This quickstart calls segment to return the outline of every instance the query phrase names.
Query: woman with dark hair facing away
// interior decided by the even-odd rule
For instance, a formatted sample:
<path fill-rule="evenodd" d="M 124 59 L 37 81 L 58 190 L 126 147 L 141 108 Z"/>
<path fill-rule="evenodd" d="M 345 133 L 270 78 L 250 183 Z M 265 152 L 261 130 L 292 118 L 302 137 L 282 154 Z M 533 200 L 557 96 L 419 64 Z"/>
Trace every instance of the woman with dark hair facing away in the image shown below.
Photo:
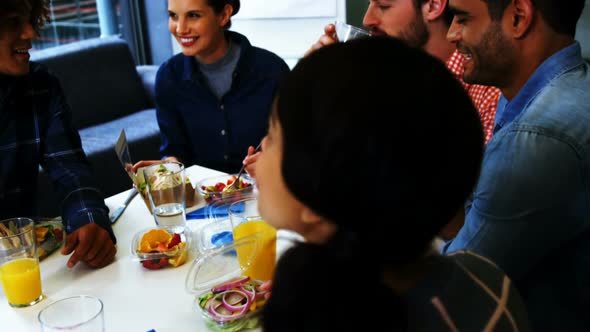
<path fill-rule="evenodd" d="M 183 51 L 161 65 L 156 78 L 156 101 L 157 117 L 161 135 L 160 153 L 163 159 L 182 162 L 186 165 L 196 164 L 226 172 L 238 172 L 249 146 L 257 146 L 265 133 L 273 96 L 279 81 L 289 69 L 286 63 L 274 53 L 251 45 L 246 37 L 234 31 L 229 31 L 232 16 L 239 12 L 240 0 L 168 0 L 169 29 Z M 139 161 L 134 166 L 134 171 L 143 166 L 161 162 L 161 161 Z"/>
<path fill-rule="evenodd" d="M 280 85 L 256 167 L 259 209 L 264 219 L 277 228 L 295 231 L 306 239 L 287 250 L 278 261 L 271 294 L 263 312 L 263 328 L 269 331 L 528 331 L 528 318 L 521 298 L 506 275 L 486 258 L 467 252 L 456 253 L 452 256 L 440 256 L 431 247 L 432 240 L 466 200 L 478 177 L 484 143 L 481 125 L 477 112 L 463 88 L 441 62 L 421 51 L 389 37 L 375 37 L 327 46 L 301 60 Z M 376 84 L 384 78 L 388 84 Z"/>

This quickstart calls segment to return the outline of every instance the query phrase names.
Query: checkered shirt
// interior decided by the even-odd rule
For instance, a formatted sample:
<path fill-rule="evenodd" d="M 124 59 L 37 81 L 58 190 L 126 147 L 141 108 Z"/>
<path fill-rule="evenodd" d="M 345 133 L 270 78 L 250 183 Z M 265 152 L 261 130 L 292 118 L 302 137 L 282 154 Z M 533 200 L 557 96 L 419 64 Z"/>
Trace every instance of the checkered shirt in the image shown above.
<path fill-rule="evenodd" d="M 446 63 L 446 64 L 449 69 L 459 80 L 463 85 L 467 91 L 478 111 L 481 119 L 484 131 L 486 144 L 490 140 L 493 134 L 493 131 L 497 106 L 501 93 L 499 89 L 495 87 L 471 84 L 465 83 L 462 78 L 464 70 L 464 56 L 459 51 L 455 51 Z"/>

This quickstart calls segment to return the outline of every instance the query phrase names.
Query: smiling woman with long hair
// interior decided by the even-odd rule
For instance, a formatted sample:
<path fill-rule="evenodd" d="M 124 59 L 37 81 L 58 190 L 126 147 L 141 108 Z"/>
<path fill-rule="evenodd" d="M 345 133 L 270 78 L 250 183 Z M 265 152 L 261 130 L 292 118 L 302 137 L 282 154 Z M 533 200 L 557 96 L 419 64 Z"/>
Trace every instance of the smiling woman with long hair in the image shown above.
<path fill-rule="evenodd" d="M 257 146 L 266 132 L 267 118 L 270 111 L 272 99 L 279 81 L 289 69 L 285 62 L 274 53 L 251 45 L 246 37 L 229 29 L 231 25 L 231 17 L 239 11 L 240 0 L 168 0 L 169 30 L 183 51 L 161 65 L 156 80 L 156 100 L 157 116 L 161 134 L 161 156 L 168 160 L 180 161 L 188 165 L 195 164 L 227 172 L 237 172 L 250 146 Z M 158 161 L 141 161 L 134 166 L 134 171 L 138 168 Z"/>

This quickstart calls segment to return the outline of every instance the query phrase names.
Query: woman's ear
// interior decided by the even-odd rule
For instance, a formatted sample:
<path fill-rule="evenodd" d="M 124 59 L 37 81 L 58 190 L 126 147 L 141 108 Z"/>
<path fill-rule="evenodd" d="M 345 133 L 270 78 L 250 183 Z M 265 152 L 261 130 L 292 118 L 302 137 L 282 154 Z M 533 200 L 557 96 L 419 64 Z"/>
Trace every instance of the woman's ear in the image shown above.
<path fill-rule="evenodd" d="M 440 18 L 444 15 L 446 8 L 448 4 L 448 0 L 428 0 L 422 4 L 421 8 L 423 16 L 426 21 L 434 21 Z"/>
<path fill-rule="evenodd" d="M 233 8 L 230 4 L 226 4 L 218 17 L 220 26 L 223 27 L 227 24 L 231 17 L 233 13 Z"/>
<path fill-rule="evenodd" d="M 301 220 L 306 224 L 317 224 L 321 222 L 322 218 L 312 210 L 307 207 L 308 206 L 303 206 L 301 213 Z"/>
<path fill-rule="evenodd" d="M 309 243 L 324 243 L 330 238 L 331 238 L 336 231 L 337 228 L 335 224 L 329 222 L 324 218 L 319 215 L 312 210 L 305 206 L 304 206 L 301 212 L 301 220 L 305 225 L 304 229 L 304 233 L 301 233 Z"/>

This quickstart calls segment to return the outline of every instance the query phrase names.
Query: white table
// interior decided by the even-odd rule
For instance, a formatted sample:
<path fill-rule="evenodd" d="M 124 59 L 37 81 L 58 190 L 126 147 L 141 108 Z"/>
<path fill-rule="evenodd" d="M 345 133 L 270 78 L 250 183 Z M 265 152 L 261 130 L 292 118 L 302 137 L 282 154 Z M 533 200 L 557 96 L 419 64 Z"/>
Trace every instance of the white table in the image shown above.
<path fill-rule="evenodd" d="M 134 260 L 130 249 L 132 237 L 138 230 L 155 225 L 154 220 L 141 198 L 137 195 L 113 227 L 117 240 L 117 254 L 113 263 L 101 269 L 90 269 L 82 263 L 70 269 L 65 266 L 69 256 L 63 256 L 56 251 L 40 263 L 43 292 L 48 297 L 32 307 L 19 309 L 10 307 L 0 286 L 0 331 L 40 331 L 37 316 L 38 312 L 49 304 L 58 299 L 74 295 L 86 294 L 98 297 L 103 301 L 106 332 L 123 331 L 147 331 L 154 328 L 157 332 L 184 331 L 207 331 L 200 315 L 193 306 L 194 296 L 185 291 L 185 280 L 191 261 L 198 253 L 191 251 L 187 263 L 179 267 L 156 270 L 147 270 Z M 217 171 L 197 166 L 192 166 L 186 170 L 192 180 L 222 174 Z M 128 192 L 124 192 L 105 199 L 105 204 L 112 210 L 122 203 Z M 293 234 L 279 232 L 277 244 L 277 256 L 292 242 L 283 239 L 292 238 Z"/>

